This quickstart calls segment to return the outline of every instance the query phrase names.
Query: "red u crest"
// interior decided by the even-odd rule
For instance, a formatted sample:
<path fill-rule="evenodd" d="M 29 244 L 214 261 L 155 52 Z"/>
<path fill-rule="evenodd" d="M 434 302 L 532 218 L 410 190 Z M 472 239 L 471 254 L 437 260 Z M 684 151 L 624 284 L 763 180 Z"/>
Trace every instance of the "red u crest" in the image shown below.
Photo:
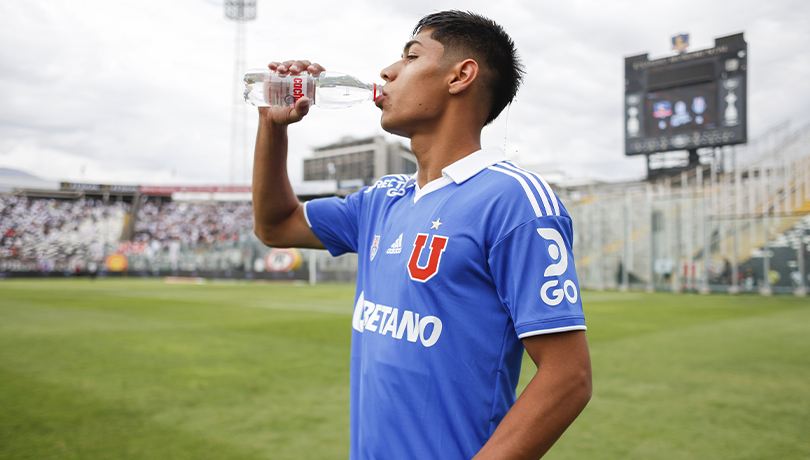
<path fill-rule="evenodd" d="M 429 235 L 424 233 L 419 233 L 414 243 L 414 248 L 412 251 L 408 264 L 408 269 L 410 277 L 413 281 L 426 282 L 438 272 L 440 260 L 448 242 L 449 238 L 444 236 L 434 235 L 431 241 L 430 248 L 429 259 L 426 267 L 420 267 L 418 263 L 422 250 L 425 246 Z"/>

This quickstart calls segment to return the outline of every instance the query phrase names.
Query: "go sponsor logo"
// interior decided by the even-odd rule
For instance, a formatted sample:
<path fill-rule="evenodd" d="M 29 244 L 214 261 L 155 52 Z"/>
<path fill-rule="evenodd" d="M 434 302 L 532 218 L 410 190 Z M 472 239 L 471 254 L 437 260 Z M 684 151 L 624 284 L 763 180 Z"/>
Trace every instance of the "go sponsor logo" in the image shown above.
<path fill-rule="evenodd" d="M 542 238 L 550 242 L 547 248 L 548 254 L 554 263 L 548 266 L 544 273 L 544 277 L 553 277 L 557 278 L 545 282 L 541 288 L 541 299 L 552 307 L 560 304 L 565 297 L 570 303 L 576 303 L 578 299 L 578 290 L 576 284 L 570 279 L 564 281 L 561 287 L 559 277 L 565 273 L 568 267 L 568 252 L 561 234 L 556 230 L 549 228 L 538 228 L 537 231 Z"/>

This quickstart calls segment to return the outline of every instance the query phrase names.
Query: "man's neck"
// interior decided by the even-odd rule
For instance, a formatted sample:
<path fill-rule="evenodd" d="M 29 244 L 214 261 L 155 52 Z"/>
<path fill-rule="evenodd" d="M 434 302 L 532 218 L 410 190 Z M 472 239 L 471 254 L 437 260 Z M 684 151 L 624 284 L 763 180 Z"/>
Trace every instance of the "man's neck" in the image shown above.
<path fill-rule="evenodd" d="M 432 181 L 441 177 L 444 168 L 474 152 L 481 149 L 480 136 L 480 129 L 463 129 L 456 126 L 455 128 L 443 129 L 436 129 L 429 133 L 411 135 L 411 149 L 416 157 L 418 168 L 417 180 L 420 188 Z"/>

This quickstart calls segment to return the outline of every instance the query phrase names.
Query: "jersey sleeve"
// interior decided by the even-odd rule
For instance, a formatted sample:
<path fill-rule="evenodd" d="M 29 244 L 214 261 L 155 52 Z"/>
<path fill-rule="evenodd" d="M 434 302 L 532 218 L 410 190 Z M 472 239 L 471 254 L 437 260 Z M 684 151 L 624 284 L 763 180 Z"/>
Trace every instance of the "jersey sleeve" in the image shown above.
<path fill-rule="evenodd" d="M 517 333 L 520 338 L 549 333 L 586 329 L 572 249 L 573 232 L 570 218 L 563 216 L 547 216 L 537 218 L 520 225 L 494 244 L 488 256 L 488 262 L 500 298 L 512 319 Z"/>
<path fill-rule="evenodd" d="M 304 203 L 304 211 L 307 222 L 313 232 L 334 257 L 349 252 L 357 252 L 359 233 L 359 221 L 361 213 L 362 191 L 348 195 L 345 199 L 334 197 L 315 199 Z"/>

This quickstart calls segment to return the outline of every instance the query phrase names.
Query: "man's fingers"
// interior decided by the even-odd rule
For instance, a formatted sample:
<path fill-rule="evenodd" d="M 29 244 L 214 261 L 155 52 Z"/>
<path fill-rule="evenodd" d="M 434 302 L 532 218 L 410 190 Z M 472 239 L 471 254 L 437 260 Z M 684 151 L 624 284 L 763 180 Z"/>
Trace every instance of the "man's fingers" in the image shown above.
<path fill-rule="evenodd" d="M 297 60 L 292 63 L 289 68 L 292 73 L 299 73 L 307 70 L 307 68 L 311 65 L 310 61 L 306 60 Z"/>
<path fill-rule="evenodd" d="M 290 71 L 290 67 L 296 62 L 292 60 L 288 60 L 279 64 L 277 68 L 277 70 L 281 73 L 286 73 Z"/>
<path fill-rule="evenodd" d="M 319 64 L 315 63 L 311 63 L 307 68 L 307 71 L 312 75 L 317 77 L 321 72 L 325 71 L 325 68 Z"/>
<path fill-rule="evenodd" d="M 305 71 L 315 76 L 316 76 L 325 70 L 322 66 L 316 63 L 312 63 L 307 60 L 289 60 L 281 62 L 281 63 L 274 61 L 267 65 L 272 70 L 277 71 L 280 73 L 290 73 L 297 74 Z"/>

